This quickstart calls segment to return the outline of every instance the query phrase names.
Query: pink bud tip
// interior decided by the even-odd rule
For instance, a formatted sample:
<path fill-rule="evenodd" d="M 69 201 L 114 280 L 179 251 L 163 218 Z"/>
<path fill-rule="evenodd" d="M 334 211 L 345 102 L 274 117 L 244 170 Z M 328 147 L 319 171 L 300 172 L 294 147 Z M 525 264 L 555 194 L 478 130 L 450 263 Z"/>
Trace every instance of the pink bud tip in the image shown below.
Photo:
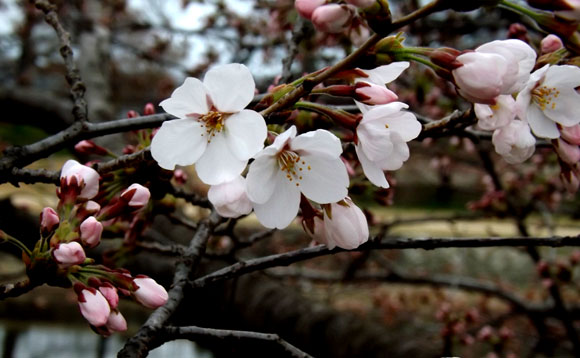
<path fill-rule="evenodd" d="M 346 5 L 332 4 L 328 4 L 316 8 L 312 14 L 311 20 L 316 29 L 322 32 L 331 33 L 339 33 L 347 29 L 350 25 L 354 14 L 352 8 Z"/>
<path fill-rule="evenodd" d="M 107 324 L 111 312 L 109 304 L 105 297 L 100 292 L 95 290 L 83 289 L 79 295 L 79 307 L 84 318 L 92 325 L 98 327 Z"/>
<path fill-rule="evenodd" d="M 167 302 L 168 298 L 168 294 L 164 287 L 160 285 L 154 280 L 145 276 L 140 278 L 135 278 L 133 281 L 138 287 L 133 293 L 137 301 L 146 307 L 151 308 L 155 308 L 159 307 L 163 305 Z"/>
<path fill-rule="evenodd" d="M 40 215 L 40 224 L 43 235 L 49 234 L 51 232 L 59 225 L 60 220 L 55 210 L 49 207 L 45 207 L 42 211 Z"/>
<path fill-rule="evenodd" d="M 103 230 L 103 225 L 94 216 L 90 216 L 81 223 L 80 228 L 80 233 L 81 241 L 87 246 L 92 248 L 98 245 L 100 241 Z"/>
<path fill-rule="evenodd" d="M 148 202 L 150 198 L 150 193 L 149 189 L 139 184 L 134 183 L 121 194 L 121 198 L 127 201 L 129 206 L 135 209 L 139 209 L 145 206 Z"/>
<path fill-rule="evenodd" d="M 551 53 L 560 49 L 563 48 L 563 43 L 561 39 L 557 36 L 552 34 L 550 34 L 541 40 L 541 53 Z"/>
<path fill-rule="evenodd" d="M 144 114 L 147 115 L 152 115 L 156 113 L 154 105 L 151 103 L 147 103 L 144 107 Z"/>
<path fill-rule="evenodd" d="M 296 0 L 295 3 L 295 7 L 299 14 L 303 17 L 307 19 L 311 19 L 312 15 L 312 14 L 316 8 L 326 3 L 326 0 Z"/>
<path fill-rule="evenodd" d="M 55 260 L 60 264 L 64 266 L 70 266 L 83 263 L 86 258 L 85 253 L 81 245 L 77 242 L 71 242 L 67 243 L 63 243 L 58 245 L 56 249 L 52 253 Z"/>

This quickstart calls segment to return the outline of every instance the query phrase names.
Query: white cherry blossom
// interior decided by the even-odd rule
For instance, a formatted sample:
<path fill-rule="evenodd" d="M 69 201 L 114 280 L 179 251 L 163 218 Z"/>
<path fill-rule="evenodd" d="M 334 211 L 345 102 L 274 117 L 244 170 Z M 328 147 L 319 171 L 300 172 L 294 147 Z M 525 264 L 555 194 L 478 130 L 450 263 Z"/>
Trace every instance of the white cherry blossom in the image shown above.
<path fill-rule="evenodd" d="M 527 120 L 534 134 L 539 137 L 554 139 L 561 136 L 557 124 L 566 127 L 570 127 L 580 123 L 580 117 L 578 113 L 580 109 L 580 96 L 574 89 L 580 85 L 580 68 L 568 65 L 554 66 L 546 65 L 533 73 L 525 87 L 518 95 L 516 101 L 520 118 Z"/>
<path fill-rule="evenodd" d="M 395 62 L 377 67 L 373 69 L 364 70 L 362 69 L 357 69 L 366 75 L 366 77 L 357 77 L 354 82 L 357 84 L 357 88 L 366 83 L 371 88 L 378 86 L 384 87 L 383 96 L 388 98 L 388 102 L 380 103 L 383 104 L 395 101 L 399 97 L 385 86 L 399 77 L 403 71 L 409 67 L 409 62 L 403 61 Z M 361 106 L 368 110 L 373 107 L 356 102 L 360 109 Z M 370 104 L 379 104 L 377 103 L 367 103 Z"/>
<path fill-rule="evenodd" d="M 297 214 L 302 194 L 311 200 L 321 204 L 336 202 L 346 197 L 349 180 L 346 168 L 340 157 L 342 150 L 340 140 L 333 134 L 325 130 L 318 130 L 309 132 L 296 136 L 296 127 L 294 126 L 277 136 L 272 145 L 268 146 L 256 155 L 254 161 L 250 165 L 246 180 L 248 196 L 253 204 L 255 214 L 263 225 L 270 228 L 284 228 L 290 224 Z"/>
<path fill-rule="evenodd" d="M 203 82 L 195 78 L 187 78 L 184 83 L 173 92 L 170 98 L 160 102 L 165 111 L 180 119 L 165 121 L 151 142 L 151 154 L 161 167 L 172 170 L 177 165 L 189 165 L 195 163 L 198 176 L 205 184 L 215 185 L 233 180 L 243 171 L 249 159 L 262 149 L 267 133 L 266 123 L 261 115 L 254 111 L 244 109 L 254 97 L 255 84 L 249 69 L 241 64 L 229 64 L 214 67 L 206 73 Z"/>
<path fill-rule="evenodd" d="M 477 125 L 482 129 L 487 130 L 494 130 L 502 127 L 506 125 L 516 117 L 516 103 L 514 99 L 511 95 L 501 95 L 496 98 L 496 104 L 491 105 L 476 103 L 474 105 L 474 110 L 478 121 Z"/>
<path fill-rule="evenodd" d="M 505 126 L 495 130 L 492 136 L 492 141 L 494 145 L 496 152 L 502 156 L 507 163 L 514 164 L 520 163 L 531 157 L 535 150 L 535 145 L 536 141 L 534 137 L 531 133 L 528 125 L 526 122 L 519 120 L 513 120 Z"/>
<path fill-rule="evenodd" d="M 384 175 L 384 170 L 398 170 L 409 157 L 409 150 L 407 142 L 417 137 L 422 129 L 421 125 L 413 113 L 402 111 L 409 106 L 401 102 L 393 102 L 385 105 L 374 106 L 370 109 L 366 106 L 358 105 L 364 116 L 356 128 L 357 140 L 355 149 L 365 175 L 374 185 L 385 188 L 390 187 Z"/>

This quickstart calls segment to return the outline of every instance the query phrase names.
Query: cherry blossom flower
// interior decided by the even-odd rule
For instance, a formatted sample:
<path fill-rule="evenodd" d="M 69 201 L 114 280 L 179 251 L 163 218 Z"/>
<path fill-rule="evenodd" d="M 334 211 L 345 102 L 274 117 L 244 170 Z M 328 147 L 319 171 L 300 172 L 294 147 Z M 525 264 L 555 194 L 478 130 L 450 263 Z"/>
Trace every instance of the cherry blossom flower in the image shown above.
<path fill-rule="evenodd" d="M 241 176 L 239 176 L 232 181 L 213 186 L 212 185 L 208 191 L 208 200 L 212 203 L 219 214 L 224 217 L 234 218 L 248 214 L 252 211 L 252 205 L 246 193 L 246 180 Z"/>
<path fill-rule="evenodd" d="M 407 142 L 417 137 L 422 129 L 421 125 L 413 113 L 401 111 L 409 106 L 401 102 L 393 102 L 385 105 L 375 106 L 369 110 L 364 105 L 359 107 L 364 116 L 356 128 L 357 140 L 355 149 L 365 175 L 374 185 L 385 188 L 389 187 L 383 171 L 399 169 L 409 157 L 409 150 Z"/>
<path fill-rule="evenodd" d="M 262 116 L 254 111 L 244 109 L 254 97 L 255 84 L 249 69 L 241 64 L 229 64 L 214 67 L 206 73 L 203 82 L 195 78 L 187 78 L 184 83 L 173 92 L 170 98 L 162 101 L 160 105 L 169 113 L 180 119 L 165 121 L 151 142 L 151 154 L 161 167 L 172 170 L 177 165 L 186 165 L 195 164 L 198 177 L 207 184 L 215 185 L 232 180 L 243 171 L 249 159 L 262 149 L 267 132 L 266 124 Z"/>
<path fill-rule="evenodd" d="M 531 157 L 535 150 L 535 139 L 531 133 L 528 125 L 524 121 L 518 120 L 513 120 L 505 126 L 495 130 L 493 134 L 492 139 L 496 152 L 502 156 L 506 162 L 513 164 L 520 163 Z"/>
<path fill-rule="evenodd" d="M 526 83 L 535 64 L 536 54 L 531 47 L 521 40 L 509 39 L 511 40 L 497 40 L 482 45 L 473 52 L 468 52 L 457 56 L 456 61 L 464 65 L 453 70 L 452 74 L 456 84 L 458 93 L 467 100 L 478 103 L 494 104 L 495 98 L 501 94 L 511 94 L 520 90 Z"/>
<path fill-rule="evenodd" d="M 555 139 L 561 136 L 557 124 L 566 127 L 570 127 L 580 123 L 578 112 L 580 108 L 580 96 L 574 89 L 580 85 L 580 68 L 568 65 L 554 66 L 547 65 L 533 72 L 525 88 L 517 95 L 516 102 L 520 117 L 526 119 L 535 135 L 539 137 Z"/>
<path fill-rule="evenodd" d="M 93 289 L 83 289 L 78 296 L 78 302 L 81 313 L 90 324 L 97 327 L 105 325 L 108 322 L 111 311 L 109 304 L 105 297 L 98 291 Z"/>
<path fill-rule="evenodd" d="M 476 103 L 474 105 L 475 114 L 478 119 L 478 125 L 481 129 L 488 130 L 494 130 L 502 127 L 506 125 L 516 117 L 516 103 L 514 99 L 511 95 L 501 95 L 496 98 L 496 104 L 491 105 Z"/>
<path fill-rule="evenodd" d="M 159 307 L 163 305 L 167 302 L 168 298 L 168 294 L 164 287 L 160 285 L 154 280 L 148 277 L 136 277 L 133 281 L 138 287 L 133 293 L 136 300 L 144 306 L 150 308 L 155 308 Z"/>
<path fill-rule="evenodd" d="M 337 246 L 349 250 L 356 248 L 368 240 L 369 234 L 368 224 L 365 216 L 361 209 L 353 203 L 351 199 L 348 197 L 337 203 L 330 204 L 324 211 L 323 221 L 315 217 L 315 231 L 314 236 L 316 240 L 327 245 L 330 250 Z"/>
<path fill-rule="evenodd" d="M 98 194 L 99 188 L 99 174 L 92 168 L 85 166 L 74 160 L 68 160 L 62 167 L 60 178 L 61 180 L 61 191 L 65 192 L 69 186 L 80 186 L 80 192 L 78 195 L 78 199 L 82 199 L 86 200 L 94 198 Z"/>
<path fill-rule="evenodd" d="M 271 228 L 286 228 L 297 214 L 302 193 L 309 199 L 321 204 L 336 202 L 346 197 L 349 180 L 345 166 L 340 158 L 342 147 L 339 139 L 331 133 L 325 130 L 317 130 L 296 136 L 297 128 L 293 126 L 286 131 L 277 136 L 272 145 L 267 147 L 255 156 L 255 160 L 251 163 L 246 179 L 248 197 L 252 202 L 259 221 L 265 226 Z"/>

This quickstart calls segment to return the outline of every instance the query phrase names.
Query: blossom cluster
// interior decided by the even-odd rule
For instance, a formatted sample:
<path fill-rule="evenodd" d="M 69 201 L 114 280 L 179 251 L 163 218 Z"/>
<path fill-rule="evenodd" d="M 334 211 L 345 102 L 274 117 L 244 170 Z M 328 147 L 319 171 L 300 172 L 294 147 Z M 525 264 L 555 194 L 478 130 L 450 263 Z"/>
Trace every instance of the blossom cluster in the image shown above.
<path fill-rule="evenodd" d="M 150 196 L 148 188 L 136 183 L 131 185 L 103 206 L 94 200 L 100 192 L 98 171 L 70 159 L 62 167 L 60 178 L 60 186 L 56 193 L 59 198 L 57 210 L 47 207 L 43 209 L 40 216 L 41 238 L 26 261 L 30 276 L 52 274 L 63 279 L 62 285 L 73 285 L 78 298 L 78 302 L 81 313 L 93 328 L 102 335 L 108 335 L 113 332 L 126 330 L 127 323 L 118 309 L 119 293 L 133 297 L 146 307 L 155 308 L 164 304 L 168 298 L 166 290 L 150 278 L 142 276 L 132 277 L 128 271 L 94 264 L 94 260 L 87 257 L 86 251 L 99 245 L 105 227 L 112 224 L 124 214 L 133 214 L 147 206 Z"/>
<path fill-rule="evenodd" d="M 270 228 L 285 228 L 292 222 L 301 208 L 301 214 L 315 240 L 326 243 L 330 247 L 354 248 L 368 240 L 368 225 L 365 217 L 348 196 L 349 176 L 342 154 L 343 150 L 341 139 L 328 130 L 319 129 L 300 134 L 293 125 L 281 133 L 268 133 L 265 121 L 259 113 L 245 108 L 253 98 L 255 85 L 249 70 L 239 63 L 212 67 L 202 80 L 189 78 L 173 92 L 172 96 L 160 103 L 163 109 L 179 118 L 164 123 L 152 140 L 151 149 L 152 156 L 163 168 L 174 169 L 176 165 L 194 164 L 200 180 L 209 185 L 208 198 L 223 217 L 236 217 L 254 212 L 261 224 Z M 398 62 L 368 70 L 357 69 L 338 77 L 349 78 L 347 85 L 326 88 L 329 93 L 345 90 L 353 95 L 362 113 L 362 117 L 347 124 L 356 134 L 353 143 L 364 173 L 373 184 L 385 188 L 390 187 L 383 171 L 399 169 L 409 157 L 407 142 L 418 136 L 421 126 L 413 114 L 406 111 L 407 105 L 396 101 L 398 95 L 386 88 L 386 84 L 394 80 L 410 65 L 406 62 Z M 357 223 L 348 229 L 343 222 Z M 236 83 L 236 87 L 230 87 L 227 83 Z M 264 148 L 264 140 L 270 143 Z"/>

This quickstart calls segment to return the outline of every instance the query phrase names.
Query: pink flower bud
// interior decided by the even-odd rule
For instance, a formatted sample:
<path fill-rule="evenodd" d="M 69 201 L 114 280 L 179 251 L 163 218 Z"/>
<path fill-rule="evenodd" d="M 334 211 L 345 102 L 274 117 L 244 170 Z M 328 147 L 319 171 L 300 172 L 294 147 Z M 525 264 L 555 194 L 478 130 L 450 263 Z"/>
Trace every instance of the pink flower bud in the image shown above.
<path fill-rule="evenodd" d="M 151 115 L 155 114 L 155 108 L 153 104 L 151 103 L 147 103 L 144 107 L 144 115 Z"/>
<path fill-rule="evenodd" d="M 111 312 L 107 321 L 106 326 L 110 331 L 120 332 L 128 330 L 127 329 L 127 323 L 125 319 L 121 313 L 117 311 L 111 311 Z"/>
<path fill-rule="evenodd" d="M 99 286 L 99 290 L 103 296 L 107 299 L 107 301 L 112 309 L 115 309 L 117 306 L 119 301 L 119 297 L 116 288 L 109 284 L 110 285 Z"/>
<path fill-rule="evenodd" d="M 563 43 L 561 39 L 557 36 L 552 34 L 550 34 L 541 40 L 541 53 L 551 53 L 562 48 L 563 48 Z"/>
<path fill-rule="evenodd" d="M 82 140 L 75 145 L 74 148 L 78 153 L 82 154 L 91 155 L 91 154 L 98 155 L 106 155 L 110 152 L 108 150 L 98 145 L 92 141 L 90 140 Z"/>
<path fill-rule="evenodd" d="M 316 8 L 312 14 L 311 20 L 315 28 L 321 32 L 332 33 L 339 33 L 349 28 L 353 17 L 353 12 L 352 8 L 346 5 L 332 4 L 328 4 Z"/>
<path fill-rule="evenodd" d="M 138 287 L 133 293 L 137 301 L 146 307 L 151 308 L 155 308 L 159 307 L 163 305 L 167 302 L 168 298 L 168 294 L 164 287 L 160 285 L 154 280 L 148 277 L 136 277 L 133 281 Z"/>
<path fill-rule="evenodd" d="M 235 218 L 245 214 L 249 214 L 252 210 L 252 205 L 247 195 L 245 178 L 239 176 L 231 181 L 222 184 L 211 186 L 208 192 L 208 200 L 212 203 L 219 214 L 224 217 Z"/>
<path fill-rule="evenodd" d="M 60 178 L 61 180 L 61 187 L 60 189 L 61 193 L 66 193 L 72 191 L 80 199 L 88 200 L 93 198 L 99 193 L 99 174 L 92 168 L 82 165 L 74 160 L 68 160 L 62 167 Z"/>
<path fill-rule="evenodd" d="M 67 243 L 61 243 L 53 250 L 52 254 L 55 260 L 60 264 L 65 267 L 69 266 L 83 263 L 85 261 L 86 257 L 85 253 L 81 245 L 77 242 L 71 242 Z"/>
<path fill-rule="evenodd" d="M 569 171 L 565 172 L 561 172 L 560 177 L 564 186 L 569 193 L 574 194 L 577 192 L 580 187 L 580 180 L 578 176 L 572 171 Z"/>
<path fill-rule="evenodd" d="M 356 248 L 368 240 L 369 233 L 368 224 L 365 216 L 361 209 L 354 204 L 351 199 L 347 197 L 342 202 L 330 204 L 330 210 L 325 210 L 323 221 L 324 225 L 320 225 L 320 221 L 315 218 L 315 231 L 314 233 L 316 240 L 325 244 L 331 249 L 337 246 L 348 250 Z"/>
<path fill-rule="evenodd" d="M 150 193 L 149 189 L 139 184 L 135 183 L 130 186 L 121 194 L 121 198 L 129 204 L 127 205 L 136 210 L 140 209 L 147 205 L 150 198 Z"/>
<path fill-rule="evenodd" d="M 80 228 L 80 236 L 82 243 L 88 247 L 92 248 L 98 245 L 100 241 L 103 229 L 102 223 L 97 220 L 94 216 L 90 216 L 81 223 Z"/>
<path fill-rule="evenodd" d="M 98 291 L 93 289 L 83 289 L 78 296 L 78 302 L 81 313 L 90 324 L 97 327 L 107 324 L 111 311 L 109 304 L 105 297 Z"/>
<path fill-rule="evenodd" d="M 574 165 L 580 161 L 580 147 L 577 145 L 570 144 L 566 141 L 559 138 L 557 140 L 553 141 L 555 149 L 557 153 L 561 160 L 569 164 Z"/>
<path fill-rule="evenodd" d="M 173 177 L 177 183 L 181 184 L 185 184 L 187 182 L 188 176 L 186 172 L 184 170 L 180 169 L 176 169 L 175 171 L 174 169 Z"/>
<path fill-rule="evenodd" d="M 97 203 L 97 202 L 90 200 L 86 202 L 84 206 L 84 209 L 88 215 L 92 215 L 97 213 L 101 208 L 100 204 Z"/>
<path fill-rule="evenodd" d="M 46 236 L 52 232 L 59 224 L 60 220 L 55 210 L 49 207 L 45 207 L 42 211 L 40 215 L 40 222 L 41 232 L 43 236 Z"/>
<path fill-rule="evenodd" d="M 312 14 L 316 8 L 325 4 L 327 0 L 296 0 L 295 3 L 295 7 L 299 14 L 303 17 L 307 19 L 311 19 L 312 15 Z"/>
<path fill-rule="evenodd" d="M 397 100 L 398 96 L 393 92 L 385 87 L 370 83 L 362 81 L 356 83 L 356 91 L 355 89 L 356 98 L 355 99 L 359 101 L 369 105 L 373 105 L 386 104 Z"/>
<path fill-rule="evenodd" d="M 132 110 L 131 110 L 127 112 L 127 117 L 130 118 L 135 118 L 139 116 L 139 115 L 136 111 Z"/>
<path fill-rule="evenodd" d="M 561 137 L 567 141 L 569 143 L 577 145 L 580 145 L 580 124 L 577 124 L 577 125 L 569 127 L 562 127 L 560 131 L 561 133 Z"/>
<path fill-rule="evenodd" d="M 375 4 L 376 2 L 376 0 L 346 0 L 346 2 L 350 4 L 360 8 L 365 9 Z"/>

